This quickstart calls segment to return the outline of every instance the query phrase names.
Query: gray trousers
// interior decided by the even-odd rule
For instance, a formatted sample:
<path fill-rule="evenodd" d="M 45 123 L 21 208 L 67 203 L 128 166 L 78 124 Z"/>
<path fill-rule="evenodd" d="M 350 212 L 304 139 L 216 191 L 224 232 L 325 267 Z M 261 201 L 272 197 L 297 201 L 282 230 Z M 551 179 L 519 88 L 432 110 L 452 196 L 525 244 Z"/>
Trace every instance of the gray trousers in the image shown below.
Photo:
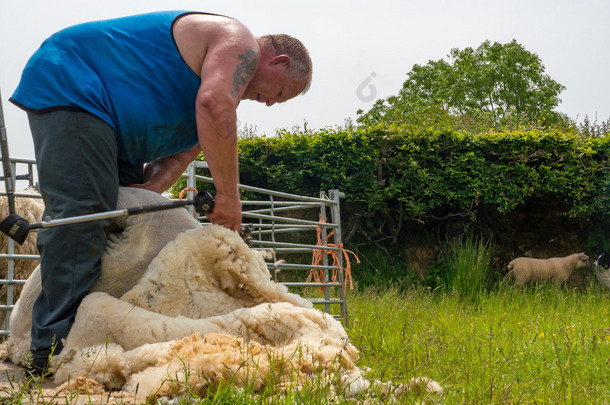
<path fill-rule="evenodd" d="M 60 110 L 41 114 L 27 113 L 34 142 L 40 190 L 45 205 L 44 216 L 56 219 L 96 213 L 115 209 L 118 196 L 119 178 L 118 149 L 114 130 L 102 120 L 85 112 Z M 62 348 L 61 339 L 65 338 L 73 324 L 78 306 L 101 272 L 101 257 L 106 245 L 105 227 L 111 221 L 107 219 L 40 229 L 37 244 L 41 259 L 42 290 L 33 307 L 31 352 L 35 358 L 45 358 L 52 354 L 58 354 Z"/>

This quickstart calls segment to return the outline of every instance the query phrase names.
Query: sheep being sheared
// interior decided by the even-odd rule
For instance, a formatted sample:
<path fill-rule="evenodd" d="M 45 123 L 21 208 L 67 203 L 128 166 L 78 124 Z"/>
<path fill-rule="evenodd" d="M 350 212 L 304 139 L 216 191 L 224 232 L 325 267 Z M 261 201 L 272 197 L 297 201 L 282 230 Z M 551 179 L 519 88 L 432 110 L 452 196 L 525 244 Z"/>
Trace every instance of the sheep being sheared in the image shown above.
<path fill-rule="evenodd" d="M 86 297 L 79 308 L 74 326 L 56 363 L 55 380 L 61 383 L 70 376 L 82 374 L 115 388 L 129 392 L 137 386 L 140 393 L 150 394 L 163 392 L 167 395 L 176 395 L 176 384 L 168 384 L 184 366 L 185 358 L 176 356 L 175 343 L 180 346 L 180 356 L 192 353 L 188 360 L 190 374 L 200 375 L 200 381 L 189 376 L 189 382 L 201 387 L 201 381 L 216 377 L 239 386 L 255 383 L 260 387 L 271 374 L 279 371 L 267 363 L 287 362 L 283 378 L 287 383 L 319 376 L 322 371 L 342 373 L 343 388 L 358 393 L 369 386 L 354 364 L 359 352 L 353 347 L 340 323 L 331 316 L 314 309 L 309 301 L 288 292 L 285 286 L 273 283 L 260 252 L 251 251 L 236 233 L 219 226 L 211 225 L 183 232 L 159 253 L 140 282 L 119 300 L 102 293 L 93 293 Z M 177 344 L 173 339 L 183 339 Z"/>
<path fill-rule="evenodd" d="M 561 258 L 537 259 L 533 258 L 521 257 L 512 260 L 508 265 L 509 272 L 507 276 L 512 276 L 518 285 L 523 286 L 531 281 L 553 281 L 556 285 L 560 285 L 566 281 L 575 269 L 585 267 L 589 265 L 589 257 L 583 253 L 577 253 Z"/>
<path fill-rule="evenodd" d="M 41 199 L 34 197 L 15 197 L 15 213 L 23 218 L 30 223 L 40 222 L 44 209 L 44 204 Z M 24 259 L 14 259 L 13 280 L 27 280 L 37 266 L 39 262 L 38 260 Z M 20 255 L 38 255 L 36 244 L 37 232 L 30 232 L 27 236 L 23 244 L 14 243 L 14 253 Z M 0 219 L 4 219 L 9 215 L 8 200 L 6 196 L 0 196 Z M 0 253 L 8 254 L 8 238 L 5 234 L 0 232 Z M 8 260 L 0 260 L 0 279 L 8 279 Z M 7 304 L 7 286 L 3 284 L 0 288 L 0 303 Z M 20 295 L 23 288 L 22 285 L 15 284 L 13 287 L 13 302 L 16 302 Z M 4 325 L 6 315 L 6 311 L 0 311 L 0 325 Z M 24 191 L 33 193 L 36 191 L 28 189 Z"/>
<path fill-rule="evenodd" d="M 206 387 L 223 381 L 242 387 L 261 388 L 270 381 L 279 388 L 289 385 L 300 386 L 309 379 L 320 379 L 352 396 L 368 388 L 369 384 L 355 363 L 359 355 L 340 323 L 331 316 L 313 308 L 309 301 L 288 291 L 286 287 L 273 282 L 261 253 L 250 249 L 236 233 L 216 225 L 198 226 L 194 228 L 187 227 L 153 257 L 144 275 L 119 298 L 106 292 L 94 292 L 85 297 L 78 309 L 74 324 L 61 352 L 52 362 L 55 382 L 60 383 L 81 376 L 103 383 L 106 388 L 117 389 L 140 396 L 175 397 L 184 394 L 187 388 L 195 392 L 205 391 Z M 108 256 L 101 268 L 107 279 L 121 280 L 123 268 L 120 261 Z M 13 333 L 5 346 L 13 362 L 21 361 L 24 353 Z M 425 390 L 440 390 L 433 381 L 425 379 Z M 21 324 L 27 323 L 28 310 L 20 310 Z M 34 290 L 35 276 L 25 286 Z M 188 215 L 185 210 L 172 210 L 177 215 Z M 131 251 L 139 247 L 130 242 Z"/>
<path fill-rule="evenodd" d="M 263 304 L 204 319 L 192 319 L 161 316 L 100 293 L 95 293 L 85 298 L 75 322 L 76 331 L 85 325 L 87 333 L 83 335 L 70 334 L 66 347 L 73 347 L 73 340 L 86 341 L 87 348 L 69 350 L 57 358 L 55 382 L 64 382 L 68 377 L 82 374 L 104 384 L 109 388 L 118 388 L 133 394 L 137 388 L 140 395 L 174 396 L 183 392 L 184 386 L 175 382 L 184 382 L 187 366 L 189 387 L 197 392 L 222 381 L 241 387 L 261 388 L 273 375 L 282 383 L 301 385 L 307 380 L 322 377 L 341 376 L 341 388 L 355 394 L 367 388 L 368 384 L 354 363 L 359 353 L 350 342 L 340 323 L 329 315 L 314 309 L 298 307 L 288 303 Z M 117 332 L 110 335 L 108 342 L 101 341 L 100 337 L 108 335 L 108 331 Z M 125 327 L 136 324 L 138 328 Z"/>

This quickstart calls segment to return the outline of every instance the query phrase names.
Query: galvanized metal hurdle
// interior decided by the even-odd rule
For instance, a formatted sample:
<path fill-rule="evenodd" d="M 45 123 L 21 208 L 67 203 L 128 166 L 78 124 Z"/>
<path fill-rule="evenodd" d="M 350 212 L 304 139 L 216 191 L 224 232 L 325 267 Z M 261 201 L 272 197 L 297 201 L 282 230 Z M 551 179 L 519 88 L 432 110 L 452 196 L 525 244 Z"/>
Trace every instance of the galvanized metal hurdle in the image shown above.
<path fill-rule="evenodd" d="M 0 327 L 0 336 L 7 336 L 9 333 L 9 318 L 15 302 L 14 291 L 14 286 L 25 284 L 26 280 L 22 279 L 15 279 L 14 269 L 16 260 L 39 260 L 39 255 L 15 254 L 15 243 L 13 239 L 7 237 L 7 248 L 6 252 L 0 252 L 0 267 L 6 263 L 6 275 L 4 279 L 0 278 L 0 288 L 6 288 L 6 302 L 0 303 L 0 310 L 6 313 L 4 322 Z M 34 186 L 34 169 L 35 161 L 31 159 L 9 158 L 10 170 L 7 175 L 12 177 L 12 184 L 17 184 L 17 181 L 27 182 L 26 188 Z M 14 197 L 35 198 L 41 198 L 40 194 L 36 193 L 13 192 Z M 0 191 L 0 195 L 8 197 L 7 189 Z M 18 170 L 25 168 L 27 170 L 25 174 L 18 175 Z M 7 176 L 5 171 L 0 179 L 4 181 Z"/>
<path fill-rule="evenodd" d="M 252 245 L 258 249 L 270 249 L 274 252 L 276 260 L 281 259 L 280 263 L 268 263 L 268 268 L 277 282 L 277 271 L 284 270 L 294 272 L 298 281 L 285 281 L 279 282 L 290 288 L 308 288 L 321 289 L 324 297 L 306 297 L 315 305 L 323 306 L 323 310 L 328 313 L 333 313 L 336 318 L 343 319 L 344 325 L 348 325 L 348 316 L 345 289 L 345 275 L 343 271 L 343 259 L 341 241 L 340 199 L 345 195 L 338 190 L 321 191 L 319 197 L 310 197 L 281 192 L 239 184 L 240 190 L 256 194 L 264 199 L 242 201 L 244 221 L 254 227 Z M 211 177 L 195 174 L 198 168 L 207 169 L 207 163 L 203 161 L 195 161 L 188 168 L 184 176 L 187 180 L 187 187 L 197 189 L 198 182 L 214 183 Z M 281 215 L 289 212 L 293 214 L 305 210 L 315 210 L 323 218 L 327 218 L 326 222 L 307 220 Z M 305 263 L 301 260 L 293 260 L 295 254 L 313 254 L 317 249 L 322 251 L 322 264 Z M 297 243 L 286 241 L 284 236 L 298 233 L 309 233 L 314 243 Z M 322 270 L 323 277 L 321 282 L 306 282 L 307 276 L 302 274 L 313 269 Z M 315 244 L 318 228 L 321 233 L 321 240 L 326 241 L 328 234 L 332 232 L 332 243 L 326 242 L 321 245 Z M 337 263 L 331 263 L 329 252 L 337 252 Z M 332 281 L 331 272 L 336 272 L 338 278 Z M 206 218 L 197 218 L 204 223 Z M 338 312 L 332 310 L 339 306 Z"/>
<path fill-rule="evenodd" d="M 0 148 L 2 164 L 2 175 L 0 179 L 4 184 L 4 190 L 0 192 L 0 195 L 6 196 L 7 200 L 8 210 L 10 214 L 15 213 L 15 203 L 14 198 L 22 196 L 34 198 L 40 198 L 40 195 L 15 192 L 16 184 L 17 180 L 24 180 L 28 182 L 28 188 L 34 185 L 34 168 L 35 161 L 30 159 L 11 159 L 9 152 L 9 148 L 4 118 L 4 114 L 0 95 Z M 14 286 L 25 284 L 25 280 L 16 280 L 14 277 L 15 260 L 39 260 L 39 255 L 19 255 L 15 254 L 15 241 L 8 237 L 7 246 L 7 253 L 0 252 L 0 262 L 6 260 L 6 279 L 0 279 L 0 288 L 6 288 L 6 302 L 0 304 L 0 310 L 5 312 L 5 321 L 0 327 L 0 336 L 4 336 L 8 335 L 11 310 L 14 308 Z M 17 165 L 25 165 L 28 173 L 17 175 Z"/>

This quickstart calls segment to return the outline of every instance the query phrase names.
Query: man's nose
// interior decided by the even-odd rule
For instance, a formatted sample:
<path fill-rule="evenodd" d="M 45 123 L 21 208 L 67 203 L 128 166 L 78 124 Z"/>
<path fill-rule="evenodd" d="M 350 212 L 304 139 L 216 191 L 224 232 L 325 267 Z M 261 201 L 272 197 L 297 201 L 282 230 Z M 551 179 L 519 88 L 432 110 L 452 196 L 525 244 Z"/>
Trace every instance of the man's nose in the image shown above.
<path fill-rule="evenodd" d="M 268 99 L 266 103 L 267 106 L 271 106 L 276 103 L 276 100 L 272 99 Z"/>

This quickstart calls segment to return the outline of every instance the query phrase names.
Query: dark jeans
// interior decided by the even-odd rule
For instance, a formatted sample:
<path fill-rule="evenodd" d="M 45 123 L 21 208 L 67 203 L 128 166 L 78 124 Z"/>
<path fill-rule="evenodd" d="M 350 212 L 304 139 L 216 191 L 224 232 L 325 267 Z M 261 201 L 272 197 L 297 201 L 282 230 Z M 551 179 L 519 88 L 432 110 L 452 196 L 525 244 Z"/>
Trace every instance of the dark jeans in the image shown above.
<path fill-rule="evenodd" d="M 118 150 L 114 130 L 102 120 L 85 112 L 60 110 L 41 114 L 27 113 L 33 137 L 40 189 L 45 205 L 44 217 L 56 219 L 96 213 L 115 209 L 118 197 L 119 177 Z M 62 348 L 61 339 L 65 338 L 73 324 L 78 306 L 101 272 L 101 256 L 106 246 L 106 236 L 103 228 L 111 221 L 106 219 L 40 229 L 37 244 L 41 257 L 42 290 L 33 307 L 31 352 L 35 358 L 48 357 L 55 343 L 54 354 L 59 354 Z M 137 177 L 137 170 L 132 167 L 125 170 L 129 184 Z"/>

